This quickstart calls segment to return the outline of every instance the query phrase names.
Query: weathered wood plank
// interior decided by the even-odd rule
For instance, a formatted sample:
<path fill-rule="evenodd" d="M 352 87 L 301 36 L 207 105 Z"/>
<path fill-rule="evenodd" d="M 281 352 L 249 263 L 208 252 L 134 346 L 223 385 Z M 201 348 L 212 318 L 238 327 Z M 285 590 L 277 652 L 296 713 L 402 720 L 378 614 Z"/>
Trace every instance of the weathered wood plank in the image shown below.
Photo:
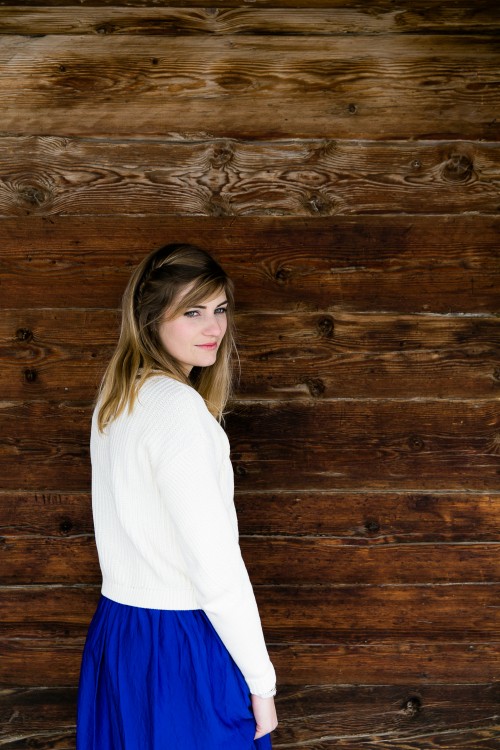
<path fill-rule="evenodd" d="M 316 534 L 357 541 L 370 539 L 370 544 L 388 543 L 460 541 L 497 541 L 500 534 L 500 495 L 481 495 L 474 493 L 358 493 L 346 492 L 324 493 L 303 492 L 257 493 L 250 490 L 235 496 L 240 532 L 244 535 L 256 534 L 263 535 L 274 534 L 299 535 Z M 57 527 L 57 518 L 46 533 Z M 27 502 L 32 508 L 29 495 Z"/>
<path fill-rule="evenodd" d="M 240 489 L 271 489 L 268 467 L 272 466 L 272 473 L 282 489 L 293 489 L 287 484 L 292 474 L 294 489 L 335 488 L 424 489 L 498 489 L 498 407 L 495 402 L 423 401 L 386 402 L 354 401 L 321 402 L 317 399 L 315 403 L 280 403 L 276 409 L 271 405 L 240 402 L 228 418 L 227 422 L 233 451 L 232 455 Z"/>
<path fill-rule="evenodd" d="M 247 537 L 256 533 L 260 536 L 279 535 L 293 536 L 316 535 L 372 545 L 392 543 L 443 542 L 500 542 L 500 493 L 434 492 L 351 492 L 347 491 L 258 493 L 248 490 L 235 495 L 240 534 Z M 0 529 L 3 534 L 28 536 L 35 535 L 58 537 L 94 533 L 90 494 L 0 492 Z"/>
<path fill-rule="evenodd" d="M 375 685 L 418 685 L 438 682 L 443 684 L 495 682 L 500 666 L 498 643 L 483 644 L 470 641 L 460 643 L 417 644 L 413 643 L 366 645 L 359 644 L 317 645 L 303 645 L 299 643 L 283 645 L 269 644 L 269 653 L 276 667 L 279 683 L 294 685 L 370 684 Z M 65 638 L 59 639 L 0 639 L 0 678 L 3 686 L 29 687 L 41 683 L 47 687 L 58 686 L 74 687 L 79 674 L 84 638 Z"/>
<path fill-rule="evenodd" d="M 32 217 L 0 220 L 0 307 L 19 308 L 21 293 L 24 307 L 118 307 L 132 267 L 152 249 L 173 240 L 201 243 L 220 261 L 236 281 L 238 310 L 282 311 L 287 310 L 376 310 L 388 312 L 476 313 L 497 311 L 500 285 L 500 258 L 498 248 L 500 221 L 496 216 L 364 216 L 362 220 L 354 217 L 268 218 L 151 217 L 147 216 Z"/>
<path fill-rule="evenodd" d="M 21 688 L 13 687 L 0 689 L 0 744 L 3 750 L 18 750 L 23 747 L 35 746 L 40 750 L 74 750 L 75 743 L 77 687 L 73 686 L 47 688 L 38 686 Z"/>
<path fill-rule="evenodd" d="M 465 639 L 477 643 L 487 643 L 499 640 L 500 628 L 497 603 L 500 591 L 500 584 L 396 585 L 311 585 L 259 585 L 251 577 L 267 637 L 275 643 L 343 644 L 419 643 L 460 642 Z M 101 578 L 96 585 L 22 585 L 22 581 L 13 586 L 2 586 L 0 590 L 5 606 L 0 631 L 3 638 L 47 638 L 58 639 L 84 637 L 99 598 Z"/>
<path fill-rule="evenodd" d="M 388 143 L 323 140 L 261 143 L 239 142 L 230 139 L 196 142 L 109 141 L 47 137 L 0 137 L 0 216 L 101 214 L 105 205 L 106 214 L 167 214 L 231 216 L 236 215 L 324 216 L 341 214 L 404 213 L 442 214 L 477 211 L 497 214 L 500 197 L 500 144 L 460 142 L 422 143 Z"/>
<path fill-rule="evenodd" d="M 0 39 L 0 95 L 3 103 L 2 132 L 16 134 L 158 136 L 258 138 L 263 140 L 288 137 L 330 137 L 357 139 L 478 139 L 492 141 L 500 138 L 498 74 L 498 40 L 494 37 L 387 35 L 382 46 L 378 37 L 220 36 L 206 35 L 176 37 L 120 36 L 105 38 L 83 35 L 31 37 L 6 35 Z"/>
<path fill-rule="evenodd" d="M 485 582 L 500 580 L 500 544 L 462 543 L 456 544 L 394 543 L 360 546 L 362 542 L 324 538 L 275 538 L 267 536 L 263 538 L 241 538 L 241 546 L 252 580 L 260 584 L 284 585 L 298 583 L 302 585 L 327 584 L 375 584 Z M 3 535 L 0 553 L 3 560 L 0 584 L 77 583 L 97 583 L 101 578 L 93 536 L 43 537 Z"/>
<path fill-rule="evenodd" d="M 499 414 L 496 401 L 424 400 L 316 400 L 309 402 L 273 403 L 237 402 L 228 416 L 226 425 L 232 448 L 232 457 L 238 489 L 258 490 L 365 489 L 392 490 L 494 490 L 498 489 Z M 21 404 L 17 402 L 0 402 L 0 472 L 4 478 L 3 489 L 43 491 L 53 489 L 66 492 L 86 490 L 89 484 L 88 445 L 91 410 L 88 404 L 61 401 L 49 403 L 35 401 Z"/>
<path fill-rule="evenodd" d="M 279 728 L 273 735 L 273 747 L 340 748 L 352 750 L 363 748 L 404 748 L 408 750 L 436 747 L 462 747 L 477 740 L 478 747 L 488 746 L 494 748 L 495 739 L 500 737 L 497 714 L 498 685 L 456 686 L 421 685 L 417 689 L 411 685 L 355 687 L 334 686 L 294 688 L 290 686 L 282 686 L 276 699 L 280 720 Z"/>
<path fill-rule="evenodd" d="M 394 24 L 394 28 L 412 28 L 415 23 L 424 24 L 423 30 L 429 30 L 427 24 L 436 24 L 437 29 L 447 28 L 450 24 L 460 30 L 469 23 L 473 28 L 484 23 L 498 27 L 498 10 L 495 0 L 453 0 L 452 4 L 436 4 L 435 0 L 316 0 L 312 3 L 308 0 L 259 0 L 259 8 L 309 10 L 316 8 L 326 10 L 335 9 L 340 19 L 349 14 L 363 19 L 364 25 L 384 21 Z M 95 8 L 116 9 L 125 9 L 140 8 L 144 17 L 163 6 L 162 0 L 44 0 L 43 9 L 77 7 L 87 12 Z M 32 9 L 40 7 L 40 0 L 0 0 L 0 7 Z M 241 0 L 206 0 L 203 4 L 203 8 L 241 8 Z M 182 0 L 171 5 L 172 9 L 200 8 L 200 0 Z"/>
<path fill-rule="evenodd" d="M 493 316 L 486 317 L 365 314 L 339 311 L 335 313 L 308 313 L 280 314 L 278 327 L 276 314 L 257 313 L 237 314 L 239 350 L 242 374 L 238 384 L 238 398 L 302 399 L 306 397 L 412 397 L 483 398 L 500 394 L 500 318 Z M 120 316 L 116 310 L 24 309 L 4 311 L 0 322 L 0 389 L 5 399 L 52 398 L 54 393 L 64 393 L 66 399 L 93 399 L 118 337 Z"/>
<path fill-rule="evenodd" d="M 80 1 L 75 8 L 70 1 L 59 4 L 45 2 L 43 7 L 31 7 L 38 3 L 23 0 L 23 8 L 13 2 L 0 8 L 0 34 L 134 34 L 171 35 L 204 33 L 213 34 L 292 34 L 305 35 L 407 33 L 462 33 L 495 32 L 500 26 L 500 20 L 495 12 L 494 3 L 466 0 L 437 6 L 428 0 L 417 2 L 342 2 L 326 2 L 315 0 L 313 8 L 305 0 L 301 3 L 261 0 L 259 8 L 233 7 L 231 0 L 222 0 L 215 9 L 210 2 L 196 8 L 194 2 L 182 2 L 183 7 L 158 7 L 152 3 L 146 7 L 128 7 L 141 4 L 114 2 L 111 6 L 93 1 L 97 8 L 87 5 L 83 14 Z"/>
<path fill-rule="evenodd" d="M 280 685 L 276 699 L 280 722 L 273 736 L 273 747 L 299 748 L 336 747 L 358 750 L 361 736 L 364 748 L 394 747 L 403 745 L 410 750 L 429 749 L 431 741 L 439 747 L 458 748 L 477 742 L 481 748 L 496 748 L 493 742 L 500 737 L 500 730 L 497 723 L 498 686 L 494 684 L 466 685 L 420 685 L 417 690 L 413 684 L 393 686 L 298 686 Z M 30 741 L 36 735 L 38 749 L 60 747 L 73 748 L 76 713 L 76 687 L 57 688 L 5 688 L 0 691 L 0 738 L 4 749 L 20 748 L 19 741 Z"/>

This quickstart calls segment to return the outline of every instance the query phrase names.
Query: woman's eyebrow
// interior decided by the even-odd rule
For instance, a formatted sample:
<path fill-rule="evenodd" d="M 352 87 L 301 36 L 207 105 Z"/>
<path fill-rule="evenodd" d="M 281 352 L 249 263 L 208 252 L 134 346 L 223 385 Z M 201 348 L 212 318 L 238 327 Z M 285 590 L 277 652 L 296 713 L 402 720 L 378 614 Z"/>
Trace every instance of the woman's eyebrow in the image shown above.
<path fill-rule="evenodd" d="M 199 305 L 195 306 L 194 305 L 190 307 L 193 309 L 206 309 L 206 306 Z M 227 300 L 222 301 L 224 302 L 219 303 L 216 307 L 220 307 L 222 305 L 227 303 Z"/>

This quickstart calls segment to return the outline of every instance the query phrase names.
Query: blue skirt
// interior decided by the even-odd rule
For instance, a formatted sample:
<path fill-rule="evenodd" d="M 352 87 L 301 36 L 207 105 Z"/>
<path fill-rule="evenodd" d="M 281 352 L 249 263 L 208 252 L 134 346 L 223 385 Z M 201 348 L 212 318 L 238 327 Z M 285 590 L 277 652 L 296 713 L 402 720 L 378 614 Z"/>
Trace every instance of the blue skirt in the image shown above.
<path fill-rule="evenodd" d="M 89 628 L 82 657 L 78 692 L 76 750 L 271 750 L 271 734 L 254 741 L 256 725 L 252 710 L 249 689 L 240 671 L 203 610 L 159 610 L 121 604 L 101 595 Z"/>

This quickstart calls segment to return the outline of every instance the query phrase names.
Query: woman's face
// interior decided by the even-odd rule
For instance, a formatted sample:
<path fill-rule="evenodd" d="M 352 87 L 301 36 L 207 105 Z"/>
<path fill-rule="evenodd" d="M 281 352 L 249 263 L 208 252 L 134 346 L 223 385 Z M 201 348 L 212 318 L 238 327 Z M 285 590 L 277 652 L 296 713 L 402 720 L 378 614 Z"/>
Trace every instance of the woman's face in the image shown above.
<path fill-rule="evenodd" d="M 214 296 L 202 301 L 199 305 L 189 308 L 179 316 L 171 320 L 163 320 L 159 327 L 159 334 L 161 342 L 166 351 L 179 362 L 187 376 L 194 366 L 205 367 L 215 364 L 218 349 L 227 329 L 227 301 L 223 291 Z"/>

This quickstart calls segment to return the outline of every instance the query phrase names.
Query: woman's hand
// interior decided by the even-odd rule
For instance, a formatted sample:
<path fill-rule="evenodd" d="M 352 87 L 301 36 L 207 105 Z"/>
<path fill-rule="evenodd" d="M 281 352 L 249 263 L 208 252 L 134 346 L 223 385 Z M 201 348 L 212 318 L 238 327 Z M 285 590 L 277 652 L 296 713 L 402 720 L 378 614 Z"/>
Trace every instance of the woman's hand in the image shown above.
<path fill-rule="evenodd" d="M 275 705 L 273 697 L 264 698 L 251 694 L 251 698 L 252 708 L 256 723 L 256 732 L 254 740 L 259 738 L 271 732 L 277 727 L 278 723 Z"/>

